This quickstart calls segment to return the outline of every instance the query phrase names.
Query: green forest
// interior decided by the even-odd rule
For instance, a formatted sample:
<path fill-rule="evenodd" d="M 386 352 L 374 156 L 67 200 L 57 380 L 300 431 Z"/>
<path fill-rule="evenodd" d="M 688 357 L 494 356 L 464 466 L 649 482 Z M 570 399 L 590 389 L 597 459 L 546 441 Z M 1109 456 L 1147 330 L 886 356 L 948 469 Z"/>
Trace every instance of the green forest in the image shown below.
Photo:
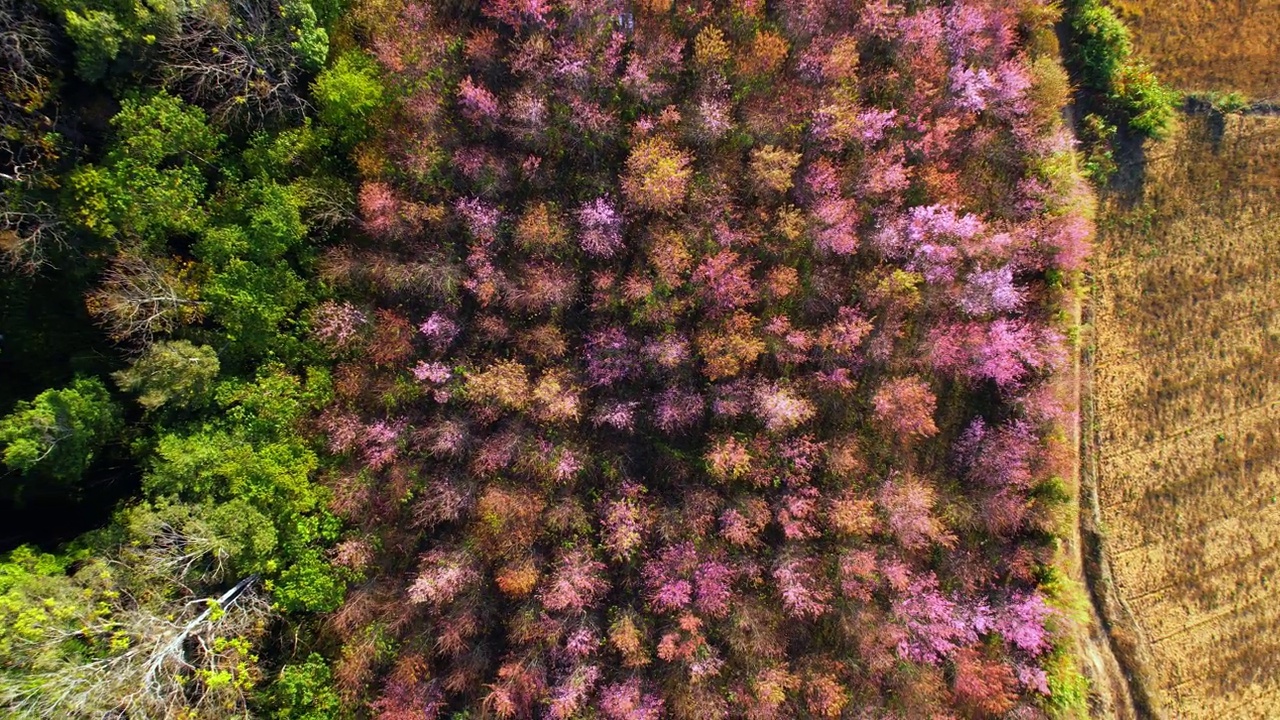
<path fill-rule="evenodd" d="M 1086 179 L 1110 153 L 1081 154 L 1061 116 L 1073 93 L 1054 25 L 1081 41 L 1077 61 L 1100 109 L 1086 125 L 1102 133 L 1162 134 L 1174 102 L 1144 67 L 1129 63 L 1125 28 L 1099 3 L 1063 12 L 1044 0 L 0 0 L 0 718 L 476 719 L 481 718 L 1083 718 L 1087 689 L 1070 644 L 1079 602 L 1059 569 L 1070 466 L 1072 303 L 1090 249 L 1092 196 Z"/>

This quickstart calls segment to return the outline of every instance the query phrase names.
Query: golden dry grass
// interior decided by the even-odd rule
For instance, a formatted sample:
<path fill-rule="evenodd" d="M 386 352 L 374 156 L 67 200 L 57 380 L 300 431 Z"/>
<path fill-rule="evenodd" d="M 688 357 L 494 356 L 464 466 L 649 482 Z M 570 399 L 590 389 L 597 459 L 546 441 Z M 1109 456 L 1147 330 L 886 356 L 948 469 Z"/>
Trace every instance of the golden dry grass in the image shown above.
<path fill-rule="evenodd" d="M 1152 147 L 1141 203 L 1125 210 L 1114 197 L 1101 209 L 1097 260 L 1095 397 L 1099 440 L 1099 491 L 1118 590 L 1130 605 L 1152 650 L 1154 682 L 1174 718 L 1280 718 L 1280 423 L 1280 118 L 1229 116 L 1217 142 L 1208 118 L 1187 118 L 1172 140 Z"/>
<path fill-rule="evenodd" d="M 1151 61 L 1160 77 L 1177 89 L 1187 91 L 1239 91 L 1258 99 L 1280 100 L 1280 0 L 1113 0 L 1134 33 L 1136 46 L 1140 54 Z"/>

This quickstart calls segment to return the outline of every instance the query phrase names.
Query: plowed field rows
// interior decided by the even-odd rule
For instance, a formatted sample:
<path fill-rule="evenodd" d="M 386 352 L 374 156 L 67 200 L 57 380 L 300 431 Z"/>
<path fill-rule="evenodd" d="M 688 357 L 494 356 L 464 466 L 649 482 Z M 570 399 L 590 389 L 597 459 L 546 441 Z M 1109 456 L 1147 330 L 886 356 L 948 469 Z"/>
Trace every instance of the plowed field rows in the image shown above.
<path fill-rule="evenodd" d="M 1234 116 L 1216 123 L 1205 117 L 1186 118 L 1174 138 L 1152 147 L 1137 203 L 1112 196 L 1100 214 L 1097 272 L 1095 397 L 1099 440 L 1099 492 L 1116 582 L 1152 652 L 1154 684 L 1173 718 L 1280 718 L 1280 404 L 1280 118 Z"/>
<path fill-rule="evenodd" d="M 1237 0 L 1229 3 L 1218 0 L 1115 0 L 1114 5 L 1123 12 L 1125 21 L 1134 32 L 1135 45 L 1140 54 L 1152 61 L 1161 78 L 1181 91 L 1240 91 L 1256 99 L 1280 100 L 1280 4 L 1280 0 Z"/>

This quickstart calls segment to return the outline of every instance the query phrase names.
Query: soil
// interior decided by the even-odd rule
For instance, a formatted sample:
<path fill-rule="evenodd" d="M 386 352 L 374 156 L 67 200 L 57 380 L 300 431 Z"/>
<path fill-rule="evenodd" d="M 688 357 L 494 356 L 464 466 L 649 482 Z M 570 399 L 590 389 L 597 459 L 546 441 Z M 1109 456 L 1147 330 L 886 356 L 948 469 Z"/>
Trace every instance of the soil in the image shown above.
<path fill-rule="evenodd" d="M 1280 239 L 1280 117 L 1197 115 L 1185 118 L 1172 139 L 1149 148 L 1141 184 L 1105 198 L 1100 214 L 1090 328 L 1082 376 L 1085 386 L 1081 534 L 1085 571 L 1114 655 L 1127 672 L 1131 708 L 1141 717 L 1236 719 L 1280 717 L 1280 585 L 1274 578 L 1280 559 Z"/>
<path fill-rule="evenodd" d="M 1071 532 L 1066 538 L 1065 565 L 1073 582 L 1089 590 L 1088 614 L 1085 622 L 1076 624 L 1075 643 L 1083 672 L 1090 682 L 1089 712 L 1092 718 L 1114 718 L 1118 720 L 1136 720 L 1149 714 L 1140 715 L 1133 696 L 1132 682 L 1114 646 L 1110 630 L 1113 624 L 1107 620 L 1106 611 L 1114 606 L 1105 590 L 1112 588 L 1096 531 L 1097 501 L 1092 438 L 1082 429 L 1091 427 L 1090 389 L 1092 366 L 1092 354 L 1089 347 L 1090 339 L 1086 334 L 1072 364 L 1071 381 L 1079 414 L 1073 438 L 1078 449 L 1073 476 L 1080 481 L 1073 491 L 1076 496 L 1076 522 L 1071 523 Z M 1079 294 L 1071 309 L 1073 322 L 1076 327 L 1088 328 L 1091 312 L 1087 302 Z"/>

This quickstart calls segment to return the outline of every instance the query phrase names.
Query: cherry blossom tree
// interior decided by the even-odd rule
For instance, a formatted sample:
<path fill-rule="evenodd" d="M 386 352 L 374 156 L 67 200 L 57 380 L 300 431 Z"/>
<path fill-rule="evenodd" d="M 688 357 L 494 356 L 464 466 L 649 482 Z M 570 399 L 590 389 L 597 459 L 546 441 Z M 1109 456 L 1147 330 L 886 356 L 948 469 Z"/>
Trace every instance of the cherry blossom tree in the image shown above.
<path fill-rule="evenodd" d="M 937 402 L 927 383 L 918 377 L 905 377 L 886 381 L 877 391 L 872 401 L 877 419 L 882 423 L 888 432 L 902 438 L 929 437 L 938 434 L 938 429 L 933 418 Z"/>

